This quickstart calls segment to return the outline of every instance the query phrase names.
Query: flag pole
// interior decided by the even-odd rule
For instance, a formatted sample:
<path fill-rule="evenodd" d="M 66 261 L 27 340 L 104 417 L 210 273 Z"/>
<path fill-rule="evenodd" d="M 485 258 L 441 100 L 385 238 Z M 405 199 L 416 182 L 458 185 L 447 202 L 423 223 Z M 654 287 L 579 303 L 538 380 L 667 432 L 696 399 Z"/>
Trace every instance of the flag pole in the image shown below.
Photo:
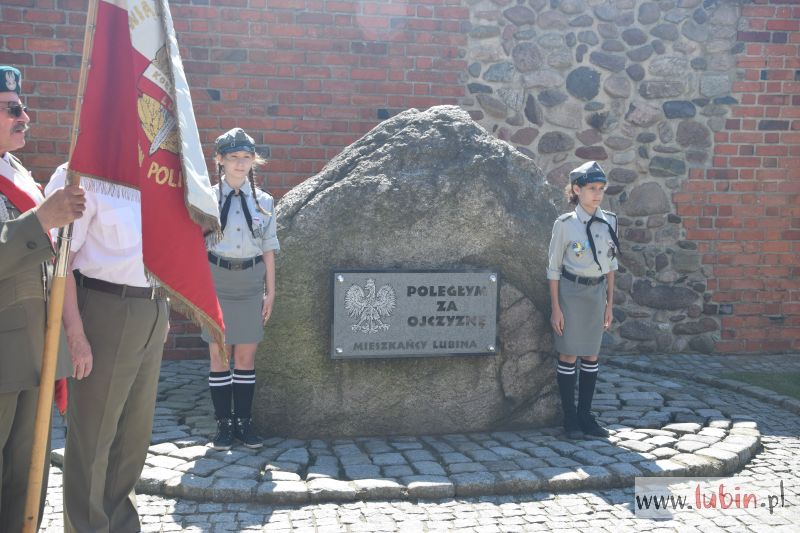
<path fill-rule="evenodd" d="M 58 248 L 48 304 L 46 329 L 37 407 L 34 426 L 34 436 L 26 497 L 23 533 L 35 533 L 38 528 L 39 511 L 42 494 L 42 486 L 48 482 L 43 479 L 45 461 L 50 459 L 45 457 L 50 433 L 57 355 L 62 322 L 63 306 L 71 238 L 73 226 L 71 222 L 68 226 L 60 228 L 57 241 Z M 81 66 L 73 125 L 70 142 L 69 159 L 71 159 L 77 138 L 80 114 L 88 73 L 98 6 L 98 0 L 89 0 Z M 69 169 L 66 179 L 66 185 L 79 185 L 80 176 Z"/>

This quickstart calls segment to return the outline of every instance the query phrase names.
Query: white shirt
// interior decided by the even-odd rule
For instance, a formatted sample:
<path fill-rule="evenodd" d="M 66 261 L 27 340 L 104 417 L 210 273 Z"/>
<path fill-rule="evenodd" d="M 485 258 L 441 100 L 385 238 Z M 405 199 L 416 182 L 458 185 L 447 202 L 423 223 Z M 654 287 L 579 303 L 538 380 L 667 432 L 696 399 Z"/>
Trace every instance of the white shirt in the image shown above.
<path fill-rule="evenodd" d="M 578 204 L 573 212 L 559 216 L 554 223 L 549 249 L 549 258 L 547 273 L 547 280 L 560 280 L 562 267 L 574 275 L 585 277 L 598 277 L 618 269 L 617 251 L 607 224 L 600 222 L 593 222 L 591 226 L 599 264 L 595 262 L 586 233 L 586 225 L 592 217 Z M 598 208 L 595 213 L 595 217 L 608 222 L 617 231 L 616 215 Z"/>
<path fill-rule="evenodd" d="M 147 288 L 150 284 L 145 275 L 142 252 L 141 207 L 139 191 L 130 188 L 81 176 L 81 186 L 85 189 L 86 208 L 82 216 L 74 221 L 71 248 L 73 256 L 73 267 L 86 276 L 114 283 Z M 47 194 L 64 185 L 67 173 L 66 164 L 59 167 L 52 176 L 45 190 Z"/>
<path fill-rule="evenodd" d="M 241 188 L 239 197 L 232 197 L 223 238 L 217 243 L 208 247 L 208 250 L 218 256 L 230 259 L 246 259 L 262 255 L 263 252 L 280 249 L 276 233 L 276 222 L 274 210 L 274 202 L 272 196 L 256 188 L 258 203 L 268 214 L 267 216 L 258 210 L 252 197 L 252 193 L 249 183 L 245 182 Z M 219 198 L 219 190 L 222 186 L 222 203 L 233 189 L 223 180 L 213 187 L 214 194 Z M 253 234 L 249 229 L 241 205 L 242 200 L 246 202 L 252 219 Z"/>

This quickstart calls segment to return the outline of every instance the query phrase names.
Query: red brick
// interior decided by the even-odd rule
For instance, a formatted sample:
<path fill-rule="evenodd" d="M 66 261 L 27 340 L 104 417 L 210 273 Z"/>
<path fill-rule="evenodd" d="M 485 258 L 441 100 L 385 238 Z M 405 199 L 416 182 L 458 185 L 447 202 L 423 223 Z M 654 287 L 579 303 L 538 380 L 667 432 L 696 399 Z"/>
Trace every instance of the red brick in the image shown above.
<path fill-rule="evenodd" d="M 800 21 L 794 20 L 785 19 L 783 20 L 768 20 L 766 23 L 766 29 L 771 30 L 796 31 L 800 30 Z"/>
<path fill-rule="evenodd" d="M 773 16 L 776 8 L 772 6 L 764 5 L 748 5 L 750 4 L 741 6 L 741 13 L 742 17 L 750 19 L 758 17 L 763 17 L 767 18 Z"/>

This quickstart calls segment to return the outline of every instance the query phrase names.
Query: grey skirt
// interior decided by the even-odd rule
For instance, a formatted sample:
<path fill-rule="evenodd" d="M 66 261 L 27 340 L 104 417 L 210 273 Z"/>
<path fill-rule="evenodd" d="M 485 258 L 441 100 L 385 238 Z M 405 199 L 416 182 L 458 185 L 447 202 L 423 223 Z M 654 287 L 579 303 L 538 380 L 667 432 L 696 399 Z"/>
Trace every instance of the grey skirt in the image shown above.
<path fill-rule="evenodd" d="M 603 325 L 606 303 L 607 281 L 591 286 L 584 285 L 562 278 L 559 282 L 559 302 L 564 318 L 564 327 L 562 337 L 554 333 L 554 342 L 555 348 L 560 354 L 576 356 L 593 356 L 599 353 L 604 329 Z"/>
<path fill-rule="evenodd" d="M 247 270 L 230 270 L 211 263 L 210 267 L 217 295 L 222 309 L 225 328 L 225 341 L 227 345 L 244 344 L 252 344 L 260 342 L 263 338 L 262 310 L 266 267 L 262 261 Z M 201 336 L 206 342 L 210 342 L 211 338 L 207 331 L 203 330 Z"/>

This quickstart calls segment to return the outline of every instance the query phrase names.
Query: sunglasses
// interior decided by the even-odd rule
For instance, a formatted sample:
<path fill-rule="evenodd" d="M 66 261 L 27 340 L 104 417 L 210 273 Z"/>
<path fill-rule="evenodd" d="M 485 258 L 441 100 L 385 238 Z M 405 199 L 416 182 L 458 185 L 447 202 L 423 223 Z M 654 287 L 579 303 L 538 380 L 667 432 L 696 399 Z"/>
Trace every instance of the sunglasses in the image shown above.
<path fill-rule="evenodd" d="M 23 112 L 27 113 L 28 107 L 16 102 L 6 102 L 6 110 L 11 117 L 18 118 L 22 117 Z"/>

